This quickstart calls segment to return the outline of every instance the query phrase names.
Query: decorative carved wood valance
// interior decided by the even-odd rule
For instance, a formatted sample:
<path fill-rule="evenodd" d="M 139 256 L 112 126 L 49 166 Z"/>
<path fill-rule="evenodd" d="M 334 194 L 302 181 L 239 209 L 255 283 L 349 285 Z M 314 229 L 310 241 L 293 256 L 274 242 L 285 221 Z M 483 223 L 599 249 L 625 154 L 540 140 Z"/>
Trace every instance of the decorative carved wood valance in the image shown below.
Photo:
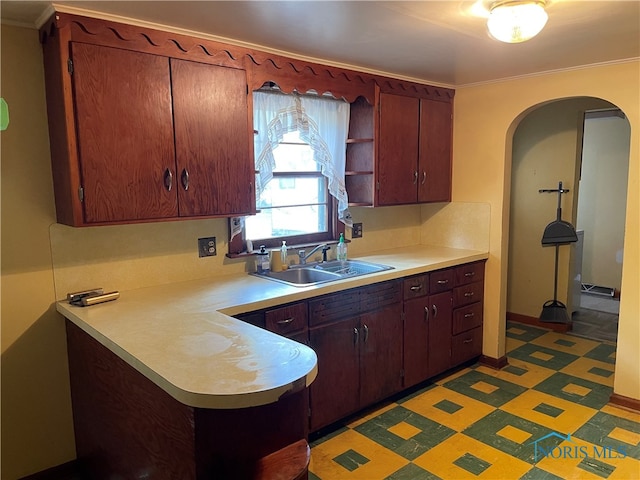
<path fill-rule="evenodd" d="M 206 39 L 92 18 L 56 12 L 40 30 L 42 43 L 46 43 L 49 37 L 55 35 L 61 30 L 65 30 L 65 37 L 74 42 L 83 42 L 219 65 L 246 70 L 249 90 L 256 90 L 267 82 L 275 82 L 284 93 L 296 91 L 303 93 L 312 90 L 319 94 L 330 92 L 334 97 L 353 102 L 360 96 L 373 105 L 375 101 L 375 85 L 379 85 L 382 92 L 398 94 L 451 102 L 455 92 L 451 89 L 406 81 L 299 60 Z"/>

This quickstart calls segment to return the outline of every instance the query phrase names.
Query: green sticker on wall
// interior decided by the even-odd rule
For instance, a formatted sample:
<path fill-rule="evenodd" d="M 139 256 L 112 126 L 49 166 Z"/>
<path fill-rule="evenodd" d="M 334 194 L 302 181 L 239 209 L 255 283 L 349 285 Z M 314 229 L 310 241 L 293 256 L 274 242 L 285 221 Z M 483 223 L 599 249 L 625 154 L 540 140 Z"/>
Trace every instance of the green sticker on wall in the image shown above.
<path fill-rule="evenodd" d="M 7 129 L 9 122 L 9 115 L 8 106 L 6 102 L 3 98 L 0 98 L 0 130 L 4 131 L 5 130 Z"/>

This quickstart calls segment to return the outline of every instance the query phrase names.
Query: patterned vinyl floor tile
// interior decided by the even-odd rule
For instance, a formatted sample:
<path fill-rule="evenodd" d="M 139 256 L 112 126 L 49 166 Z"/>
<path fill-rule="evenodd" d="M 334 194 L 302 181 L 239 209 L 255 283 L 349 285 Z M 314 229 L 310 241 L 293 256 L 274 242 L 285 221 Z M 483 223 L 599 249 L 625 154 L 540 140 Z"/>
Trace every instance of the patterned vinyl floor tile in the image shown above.
<path fill-rule="evenodd" d="M 455 480 L 464 479 L 515 480 L 640 480 L 640 413 L 608 404 L 614 380 L 615 344 L 557 333 L 541 328 L 508 322 L 506 348 L 509 365 L 499 371 L 476 363 L 414 389 L 404 397 L 378 405 L 326 435 L 311 441 L 310 480 Z"/>

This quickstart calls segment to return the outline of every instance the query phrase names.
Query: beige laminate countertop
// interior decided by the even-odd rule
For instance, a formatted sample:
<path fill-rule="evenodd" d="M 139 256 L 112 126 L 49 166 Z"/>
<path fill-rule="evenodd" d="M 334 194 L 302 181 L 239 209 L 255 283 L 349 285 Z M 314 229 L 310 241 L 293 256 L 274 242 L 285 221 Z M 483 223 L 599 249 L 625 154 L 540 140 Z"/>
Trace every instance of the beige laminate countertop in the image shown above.
<path fill-rule="evenodd" d="M 66 302 L 56 303 L 59 312 L 180 402 L 194 407 L 228 409 L 263 405 L 277 401 L 283 394 L 311 384 L 317 373 L 317 356 L 311 348 L 241 321 L 229 316 L 351 288 L 485 259 L 489 254 L 483 252 L 440 247 L 418 246 L 382 251 L 357 258 L 362 260 L 389 265 L 394 269 L 344 280 L 300 288 L 245 274 L 197 280 L 144 288 L 121 292 L 119 300 L 83 308 L 70 305 Z"/>

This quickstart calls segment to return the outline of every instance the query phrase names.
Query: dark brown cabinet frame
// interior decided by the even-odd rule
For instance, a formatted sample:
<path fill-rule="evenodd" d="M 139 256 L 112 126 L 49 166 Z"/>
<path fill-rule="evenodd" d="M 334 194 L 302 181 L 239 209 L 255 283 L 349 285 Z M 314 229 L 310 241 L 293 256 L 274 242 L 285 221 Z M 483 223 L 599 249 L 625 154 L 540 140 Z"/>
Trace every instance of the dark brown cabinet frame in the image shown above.
<path fill-rule="evenodd" d="M 164 199 L 154 200 L 143 208 L 152 211 L 138 216 L 125 213 L 96 217 L 86 216 L 83 203 L 83 167 L 80 149 L 92 145 L 78 136 L 85 134 L 77 128 L 74 98 L 72 45 L 84 44 L 106 47 L 239 70 L 246 74 L 246 122 L 245 151 L 239 164 L 248 174 L 253 162 L 252 98 L 248 93 L 268 82 L 276 83 L 283 92 L 331 92 L 334 97 L 343 99 L 353 104 L 347 152 L 346 186 L 353 205 L 377 206 L 387 204 L 378 200 L 379 174 L 376 163 L 380 122 L 378 109 L 380 92 L 419 99 L 423 105 L 433 105 L 432 113 L 420 113 L 423 118 L 434 116 L 439 120 L 421 120 L 420 142 L 430 150 L 435 139 L 443 144 L 432 148 L 440 158 L 445 158 L 450 145 L 451 118 L 446 116 L 453 103 L 454 90 L 297 60 L 260 51 L 188 36 L 70 14 L 55 13 L 40 31 L 44 52 L 46 84 L 55 197 L 58 222 L 74 226 L 141 222 L 238 215 L 255 212 L 255 193 L 252 187 L 246 195 L 243 188 L 225 187 L 225 174 L 214 184 L 205 185 L 202 190 L 214 197 L 224 190 L 234 190 L 224 195 L 240 195 L 251 200 L 249 207 L 236 198 L 232 208 L 218 210 L 191 208 L 186 200 L 184 216 Z M 185 181 L 185 175 L 178 168 L 176 172 L 159 172 L 155 181 L 176 184 Z M 432 198 L 421 196 L 419 201 L 448 201 L 446 192 Z M 126 205 L 106 205 L 98 207 L 107 210 L 125 209 Z M 442 178 L 450 177 L 450 165 L 440 168 Z M 144 203 L 145 194 L 132 202 Z M 131 161 L 141 161 L 137 154 Z M 450 188 L 443 179 L 445 191 Z M 142 128 L 150 125 L 135 124 Z"/>

